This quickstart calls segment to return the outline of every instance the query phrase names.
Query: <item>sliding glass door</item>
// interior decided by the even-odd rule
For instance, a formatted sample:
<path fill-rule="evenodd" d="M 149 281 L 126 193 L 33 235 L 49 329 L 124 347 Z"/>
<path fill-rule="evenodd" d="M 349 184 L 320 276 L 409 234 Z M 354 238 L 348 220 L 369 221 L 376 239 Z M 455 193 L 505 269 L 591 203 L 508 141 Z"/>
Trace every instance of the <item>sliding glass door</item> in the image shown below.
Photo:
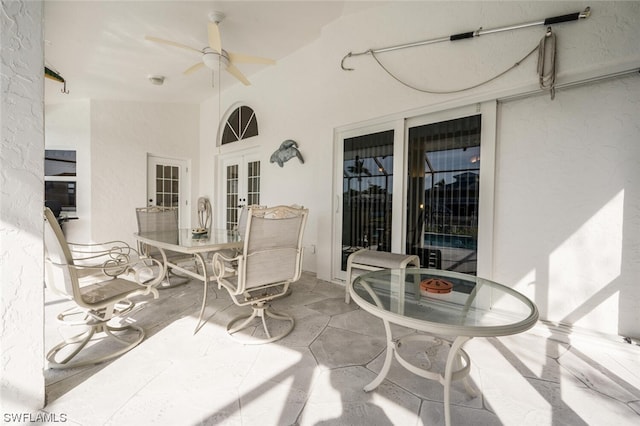
<path fill-rule="evenodd" d="M 363 248 L 373 250 L 415 254 L 421 258 L 421 267 L 442 269 L 480 275 L 490 279 L 492 275 L 492 255 L 495 155 L 496 102 L 486 102 L 481 104 L 384 121 L 364 127 L 336 131 L 335 186 L 336 196 L 333 265 L 333 278 L 345 280 L 346 260 L 350 253 Z"/>
<path fill-rule="evenodd" d="M 407 219 L 406 235 L 407 253 L 416 254 L 420 257 L 422 266 L 473 274 L 477 272 L 478 227 L 480 176 L 481 118 L 480 114 L 471 116 L 416 126 L 408 128 Z"/>
<path fill-rule="evenodd" d="M 391 251 L 391 237 L 393 190 L 393 165 L 394 129 L 344 139 L 343 150 L 342 209 L 342 254 L 341 258 L 342 270 L 346 270 L 346 262 L 348 255 L 363 248 L 381 251 Z"/>

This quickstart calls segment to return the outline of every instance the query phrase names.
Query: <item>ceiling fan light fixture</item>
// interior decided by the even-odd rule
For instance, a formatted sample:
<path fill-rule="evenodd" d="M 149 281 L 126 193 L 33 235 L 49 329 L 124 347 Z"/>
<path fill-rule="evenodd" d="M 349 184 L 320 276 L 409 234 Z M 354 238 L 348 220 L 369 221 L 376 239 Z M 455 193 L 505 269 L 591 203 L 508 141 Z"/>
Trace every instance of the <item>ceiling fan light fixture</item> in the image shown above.
<path fill-rule="evenodd" d="M 207 67 L 211 69 L 213 69 L 217 68 L 218 60 L 219 56 L 217 53 L 210 51 L 212 52 L 205 52 L 202 57 L 202 60 Z"/>
<path fill-rule="evenodd" d="M 221 55 L 217 52 L 209 48 L 205 48 L 203 53 L 202 60 L 205 65 L 209 68 L 214 70 L 218 69 L 218 61 L 220 60 L 226 68 L 229 64 L 229 59 L 225 52 Z"/>

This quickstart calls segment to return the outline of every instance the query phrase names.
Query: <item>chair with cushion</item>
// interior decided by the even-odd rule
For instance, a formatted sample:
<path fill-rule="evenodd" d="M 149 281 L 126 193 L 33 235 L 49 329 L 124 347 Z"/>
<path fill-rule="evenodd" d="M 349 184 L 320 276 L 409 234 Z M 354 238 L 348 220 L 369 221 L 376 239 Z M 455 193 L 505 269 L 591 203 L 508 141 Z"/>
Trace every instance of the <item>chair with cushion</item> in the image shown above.
<path fill-rule="evenodd" d="M 153 206 L 149 207 L 136 208 L 136 215 L 138 226 L 138 232 L 143 233 L 159 231 L 175 231 L 177 240 L 179 231 L 178 210 L 174 207 Z M 183 262 L 195 263 L 193 256 L 183 253 L 176 252 L 168 250 L 164 250 L 165 255 L 170 262 L 175 264 Z M 163 262 L 163 258 L 159 249 L 140 242 L 138 248 L 141 255 Z M 171 268 L 167 268 L 166 282 L 167 286 L 184 284 L 190 281 L 190 278 L 174 272 Z M 172 282 L 169 278 L 176 277 L 178 278 Z"/>
<path fill-rule="evenodd" d="M 270 305 L 273 300 L 287 295 L 289 285 L 300 278 L 303 253 L 302 244 L 302 237 L 308 213 L 308 209 L 298 209 L 286 206 L 279 206 L 268 208 L 249 208 L 246 222 L 244 244 L 242 253 L 235 257 L 228 257 L 221 253 L 215 253 L 213 259 L 213 269 L 216 276 L 219 288 L 226 288 L 236 305 L 252 307 L 252 312 L 232 319 L 227 326 L 228 333 L 233 337 L 237 333 L 251 327 L 254 319 L 259 318 L 264 330 L 264 338 L 261 331 L 255 329 L 253 338 L 242 340 L 248 344 L 273 342 L 286 336 L 294 327 L 295 320 L 289 314 L 275 312 Z M 237 273 L 231 277 L 225 272 L 229 264 L 235 264 Z M 273 336 L 270 326 L 278 333 Z"/>
<path fill-rule="evenodd" d="M 58 369 L 77 367 L 99 363 L 116 357 L 130 350 L 143 340 L 145 333 L 141 327 L 123 321 L 123 317 L 132 311 L 136 304 L 129 299 L 135 296 L 152 294 L 156 299 L 158 295 L 155 286 L 162 282 L 163 276 L 154 276 L 152 269 L 139 259 L 135 250 L 124 243 L 112 242 L 99 245 L 83 245 L 84 249 L 72 251 L 64 236 L 56 218 L 50 209 L 45 208 L 44 215 L 46 224 L 44 231 L 45 263 L 45 283 L 52 292 L 74 302 L 74 306 L 58 315 L 58 320 L 68 326 L 82 326 L 84 331 L 59 343 L 50 350 L 46 357 L 51 368 Z M 91 284 L 80 285 L 80 276 L 92 276 Z M 84 355 L 78 356 L 84 348 Z"/>

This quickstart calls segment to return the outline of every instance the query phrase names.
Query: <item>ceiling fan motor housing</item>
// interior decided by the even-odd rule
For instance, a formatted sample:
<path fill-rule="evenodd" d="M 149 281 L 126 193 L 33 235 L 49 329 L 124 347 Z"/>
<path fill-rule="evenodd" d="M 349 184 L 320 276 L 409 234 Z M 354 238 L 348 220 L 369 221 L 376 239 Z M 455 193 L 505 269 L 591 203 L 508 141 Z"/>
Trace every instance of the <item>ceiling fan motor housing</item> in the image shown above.
<path fill-rule="evenodd" d="M 226 15 L 224 13 L 217 11 L 213 11 L 215 12 L 210 12 L 208 16 L 211 22 L 218 23 L 222 22 Z"/>

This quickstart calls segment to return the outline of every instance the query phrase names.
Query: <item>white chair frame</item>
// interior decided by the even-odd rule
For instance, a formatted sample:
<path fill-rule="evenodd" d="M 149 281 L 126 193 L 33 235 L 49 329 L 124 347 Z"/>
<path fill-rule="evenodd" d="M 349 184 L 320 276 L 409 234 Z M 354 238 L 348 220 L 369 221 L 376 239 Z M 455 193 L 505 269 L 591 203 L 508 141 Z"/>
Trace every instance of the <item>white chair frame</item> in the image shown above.
<path fill-rule="evenodd" d="M 300 279 L 303 254 L 302 239 L 308 213 L 308 209 L 278 206 L 270 208 L 253 207 L 248 210 L 243 252 L 235 257 L 228 257 L 219 252 L 213 255 L 213 270 L 220 288 L 225 288 L 237 306 L 251 306 L 254 310 L 249 314 L 236 317 L 228 323 L 227 328 L 229 335 L 246 344 L 257 344 L 273 342 L 282 338 L 290 333 L 295 323 L 294 318 L 285 313 L 273 311 L 269 302 L 288 294 L 290 284 Z M 257 243 L 252 233 L 261 232 L 264 228 L 257 229 L 259 222 L 261 226 L 269 224 L 274 225 L 279 221 L 283 224 L 289 219 L 293 219 L 284 228 L 293 233 L 281 243 L 273 241 L 265 245 L 263 241 Z M 260 318 L 266 338 L 241 339 L 234 335 L 242 330 L 248 329 L 255 318 Z M 267 317 L 289 323 L 285 330 L 276 335 L 272 335 L 267 324 Z M 254 267 L 261 262 L 267 262 L 268 266 L 265 270 L 265 276 L 278 277 L 270 282 L 263 276 L 257 277 Z M 237 274 L 229 276 L 228 271 L 229 265 L 235 265 Z M 270 262 L 273 259 L 283 260 Z M 259 281 L 257 285 L 252 279 Z"/>
<path fill-rule="evenodd" d="M 155 276 L 152 268 L 138 258 L 136 250 L 124 243 L 115 241 L 96 245 L 82 244 L 68 244 L 56 219 L 50 209 L 45 208 L 44 213 L 45 223 L 45 283 L 52 292 L 74 302 L 75 306 L 63 312 L 57 316 L 58 321 L 67 326 L 83 326 L 85 331 L 64 340 L 52 348 L 46 355 L 50 369 L 64 369 L 95 364 L 112 359 L 132 349 L 144 339 L 145 333 L 141 327 L 131 324 L 122 326 L 111 324 L 112 320 L 130 313 L 136 305 L 129 298 L 140 295 L 153 295 L 155 299 L 159 296 L 156 287 L 162 280 L 163 276 Z M 120 349 L 98 356 L 72 361 L 89 343 L 103 337 L 99 343 L 106 346 L 107 341 L 115 341 L 123 345 Z M 80 277 L 91 277 L 92 284 L 81 286 Z M 132 341 L 121 338 L 128 333 L 138 336 Z M 157 266 L 162 270 L 160 262 L 153 260 L 149 260 Z M 62 350 L 71 352 L 65 355 Z M 124 279 L 129 275 L 133 279 Z M 58 358 L 62 353 L 63 359 Z"/>
<path fill-rule="evenodd" d="M 355 277 L 354 270 L 375 271 L 385 269 L 391 269 L 420 268 L 420 258 L 416 255 L 412 255 L 374 251 L 364 248 L 349 255 L 347 262 L 347 281 L 345 287 L 345 303 L 350 304 L 350 298 L 349 287 Z"/>
<path fill-rule="evenodd" d="M 179 228 L 178 213 L 177 207 L 154 206 L 136 208 L 136 218 L 138 225 L 138 232 L 161 231 L 174 231 L 178 232 Z M 191 278 L 183 274 L 177 273 L 168 267 L 165 278 L 167 280 L 163 286 L 157 287 L 160 289 L 172 287 L 189 283 Z M 158 249 L 138 241 L 138 251 L 144 257 L 160 261 L 164 260 Z M 165 255 L 171 258 L 173 263 L 193 263 L 193 267 L 197 269 L 197 265 L 192 255 L 165 250 Z M 159 215 L 155 221 L 146 221 L 142 219 L 146 216 L 153 217 L 153 215 Z M 170 281 L 174 275 L 178 280 Z"/>

